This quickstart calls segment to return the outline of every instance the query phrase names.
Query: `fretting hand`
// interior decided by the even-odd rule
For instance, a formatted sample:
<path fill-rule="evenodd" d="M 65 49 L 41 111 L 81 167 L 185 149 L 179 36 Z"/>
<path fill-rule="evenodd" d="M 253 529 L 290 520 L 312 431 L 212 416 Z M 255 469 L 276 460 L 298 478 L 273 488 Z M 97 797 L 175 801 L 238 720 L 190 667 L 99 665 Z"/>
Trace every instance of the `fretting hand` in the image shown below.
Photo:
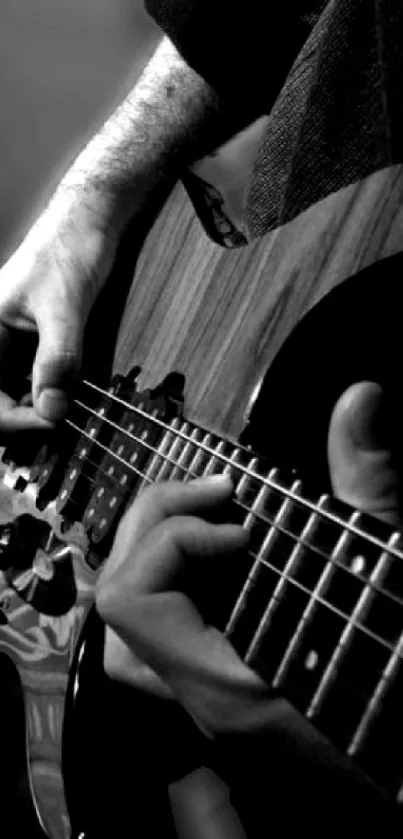
<path fill-rule="evenodd" d="M 112 631 L 108 630 L 105 659 L 107 673 L 144 689 L 173 695 L 186 707 L 202 728 L 212 734 L 230 729 L 247 729 L 263 723 L 268 693 L 262 682 L 241 660 L 221 633 L 205 623 L 198 610 L 191 581 L 194 576 L 214 595 L 214 581 L 230 571 L 234 556 L 245 548 L 248 539 L 243 528 L 210 522 L 212 514 L 216 515 L 231 495 L 231 481 L 222 477 L 192 482 L 185 485 L 170 483 L 148 489 L 127 512 L 119 528 L 112 553 L 98 584 L 97 603 L 99 611 Z M 329 436 L 329 459 L 334 490 L 340 498 L 393 524 L 399 526 L 398 477 L 387 442 L 388 436 L 382 393 L 378 385 L 364 383 L 350 387 L 334 409 Z M 186 595 L 192 590 L 193 600 Z"/>

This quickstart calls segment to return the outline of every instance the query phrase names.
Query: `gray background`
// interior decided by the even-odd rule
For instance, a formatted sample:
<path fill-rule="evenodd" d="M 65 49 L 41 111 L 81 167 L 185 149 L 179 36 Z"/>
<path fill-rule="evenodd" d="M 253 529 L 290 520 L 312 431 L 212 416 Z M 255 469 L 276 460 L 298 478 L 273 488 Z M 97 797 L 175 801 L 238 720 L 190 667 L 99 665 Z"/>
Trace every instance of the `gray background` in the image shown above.
<path fill-rule="evenodd" d="M 1 109 L 0 152 L 0 260 L 1 264 L 21 237 L 70 159 L 86 138 L 99 125 L 133 82 L 158 41 L 160 34 L 144 11 L 141 0 L 0 0 L 0 105 Z"/>

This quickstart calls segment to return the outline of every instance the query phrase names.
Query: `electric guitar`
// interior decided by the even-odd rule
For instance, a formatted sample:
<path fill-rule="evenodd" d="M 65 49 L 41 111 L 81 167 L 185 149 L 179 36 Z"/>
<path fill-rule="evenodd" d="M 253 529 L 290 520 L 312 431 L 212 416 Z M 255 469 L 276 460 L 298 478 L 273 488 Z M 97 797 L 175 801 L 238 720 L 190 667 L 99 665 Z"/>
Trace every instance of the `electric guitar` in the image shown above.
<path fill-rule="evenodd" d="M 8 683 L 13 686 L 14 708 L 21 715 L 17 747 L 21 760 L 5 771 L 5 788 L 13 805 L 13 835 L 19 835 L 18 817 L 30 818 L 30 837 L 47 835 L 54 839 L 91 835 L 80 820 L 86 789 L 79 763 L 71 770 L 74 708 L 82 688 L 80 666 L 91 643 L 93 592 L 98 572 L 109 551 L 119 518 L 127 504 L 146 484 L 173 478 L 184 479 L 226 469 L 234 477 L 238 517 L 251 530 L 250 569 L 228 615 L 227 633 L 246 660 L 387 795 L 399 802 L 403 796 L 403 731 L 398 714 L 403 690 L 403 539 L 400 533 L 332 498 L 326 468 L 326 431 L 333 403 L 349 383 L 365 377 L 392 384 L 398 370 L 399 326 L 398 288 L 401 264 L 397 256 L 402 231 L 401 171 L 392 169 L 329 198 L 288 226 L 244 248 L 225 252 L 212 243 L 204 234 L 181 188 L 177 186 L 149 235 L 139 257 L 118 340 L 114 376 L 83 378 L 55 440 L 47 440 L 30 458 L 24 450 L 6 449 L 0 551 L 0 650 L 14 667 Z M 360 270 L 354 280 L 339 285 Z"/>

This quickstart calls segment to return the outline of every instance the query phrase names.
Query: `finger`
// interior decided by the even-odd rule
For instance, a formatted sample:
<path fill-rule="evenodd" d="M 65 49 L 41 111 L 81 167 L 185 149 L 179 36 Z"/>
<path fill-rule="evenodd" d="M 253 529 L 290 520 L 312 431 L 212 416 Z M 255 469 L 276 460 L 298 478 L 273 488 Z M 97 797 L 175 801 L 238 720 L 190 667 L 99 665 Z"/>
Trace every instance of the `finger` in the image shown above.
<path fill-rule="evenodd" d="M 227 723 L 233 728 L 242 727 L 247 717 L 249 724 L 257 719 L 267 700 L 268 690 L 264 682 L 246 666 L 226 637 L 213 627 L 206 625 L 195 607 L 186 596 L 178 592 L 162 592 L 146 597 L 137 597 L 132 604 L 135 609 L 134 622 L 128 621 L 120 614 L 116 631 L 138 658 L 147 664 L 149 668 L 207 731 L 225 730 Z"/>
<path fill-rule="evenodd" d="M 32 387 L 32 393 L 34 406 L 39 415 L 46 420 L 54 422 L 62 418 L 66 413 L 69 393 L 80 369 L 81 363 L 84 324 L 80 314 L 65 310 L 61 306 L 47 311 L 41 311 L 37 318 L 39 337 L 39 342 L 33 368 Z"/>
<path fill-rule="evenodd" d="M 6 443 L 12 435 L 25 431 L 43 431 L 50 430 L 54 427 L 53 424 L 38 416 L 34 408 L 28 405 L 19 404 L 6 394 L 0 392 L 0 443 Z"/>
<path fill-rule="evenodd" d="M 204 695 L 229 698 L 232 688 L 236 685 L 238 701 L 244 704 L 250 690 L 263 687 L 261 681 L 243 663 L 229 642 L 217 631 L 206 624 L 194 605 L 183 591 L 185 577 L 184 568 L 190 575 L 196 564 L 216 563 L 225 556 L 230 561 L 236 552 L 245 548 L 248 536 L 241 527 L 234 525 L 214 525 L 196 518 L 173 517 L 152 530 L 142 541 L 134 560 L 127 559 L 97 592 L 96 602 L 99 613 L 142 661 L 146 662 L 187 706 L 193 703 L 193 712 Z M 193 700 L 189 701 L 189 690 Z"/>
<path fill-rule="evenodd" d="M 105 671 L 110 678 L 124 683 L 134 688 L 163 699 L 172 699 L 173 695 L 171 691 L 150 667 L 140 660 L 111 628 L 106 626 L 104 656 L 104 665 Z"/>
<path fill-rule="evenodd" d="M 233 485 L 229 477 L 221 474 L 192 481 L 185 484 L 177 481 L 165 482 L 146 489 L 136 500 L 126 513 L 121 522 L 118 529 L 111 554 L 102 572 L 103 582 L 119 566 L 126 556 L 133 553 L 134 546 L 139 544 L 145 535 L 166 519 L 172 516 L 183 515 L 194 515 L 207 516 L 216 511 L 231 498 L 233 491 Z"/>
<path fill-rule="evenodd" d="M 12 435 L 23 431 L 46 430 L 51 426 L 47 421 L 37 415 L 30 402 L 21 395 L 26 394 L 29 384 L 26 377 L 29 367 L 29 350 L 32 350 L 31 336 L 19 334 L 19 352 L 15 352 L 13 339 L 16 332 L 0 322 L 0 388 L 0 444 L 6 444 Z M 24 341 L 28 336 L 28 342 Z"/>
<path fill-rule="evenodd" d="M 173 516 L 156 527 L 140 542 L 135 560 L 129 555 L 124 565 L 115 574 L 126 578 L 129 588 L 132 584 L 140 595 L 174 589 L 184 590 L 194 580 L 199 580 L 201 574 L 206 575 L 212 567 L 216 575 L 222 566 L 222 560 L 234 561 L 235 557 L 246 550 L 249 539 L 249 533 L 241 526 L 229 524 L 212 524 L 196 516 Z M 210 595 L 214 598 L 214 590 Z"/>
<path fill-rule="evenodd" d="M 223 558 L 231 558 L 246 547 L 248 540 L 248 533 L 239 525 L 213 525 L 199 518 L 188 516 L 176 516 L 163 521 L 128 551 L 117 568 L 106 579 L 99 576 L 96 593 L 98 608 L 106 623 L 116 628 L 120 621 L 131 623 L 135 620 L 133 604 L 138 598 L 168 590 L 183 590 L 185 581 L 199 569 L 212 562 L 216 565 Z"/>
<path fill-rule="evenodd" d="M 332 483 L 335 494 L 344 501 L 393 525 L 399 526 L 401 520 L 399 496 L 399 477 L 393 452 L 393 441 L 392 423 L 385 397 L 380 386 L 371 382 L 361 382 L 350 387 L 342 396 L 335 407 L 330 424 L 328 443 L 329 464 Z"/>

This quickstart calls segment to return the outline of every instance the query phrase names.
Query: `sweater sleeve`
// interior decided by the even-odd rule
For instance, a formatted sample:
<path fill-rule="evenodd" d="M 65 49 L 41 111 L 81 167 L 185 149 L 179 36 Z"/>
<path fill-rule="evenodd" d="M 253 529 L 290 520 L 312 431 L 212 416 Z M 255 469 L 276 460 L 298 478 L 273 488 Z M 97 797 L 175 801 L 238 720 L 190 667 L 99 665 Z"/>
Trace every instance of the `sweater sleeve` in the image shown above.
<path fill-rule="evenodd" d="M 303 10 L 313 0 L 283 0 L 279 2 L 255 0 L 151 0 L 145 0 L 146 9 L 174 44 L 187 63 L 224 99 L 233 105 L 239 102 L 243 108 L 246 99 L 255 115 L 269 112 L 301 47 L 309 34 L 310 26 Z"/>

